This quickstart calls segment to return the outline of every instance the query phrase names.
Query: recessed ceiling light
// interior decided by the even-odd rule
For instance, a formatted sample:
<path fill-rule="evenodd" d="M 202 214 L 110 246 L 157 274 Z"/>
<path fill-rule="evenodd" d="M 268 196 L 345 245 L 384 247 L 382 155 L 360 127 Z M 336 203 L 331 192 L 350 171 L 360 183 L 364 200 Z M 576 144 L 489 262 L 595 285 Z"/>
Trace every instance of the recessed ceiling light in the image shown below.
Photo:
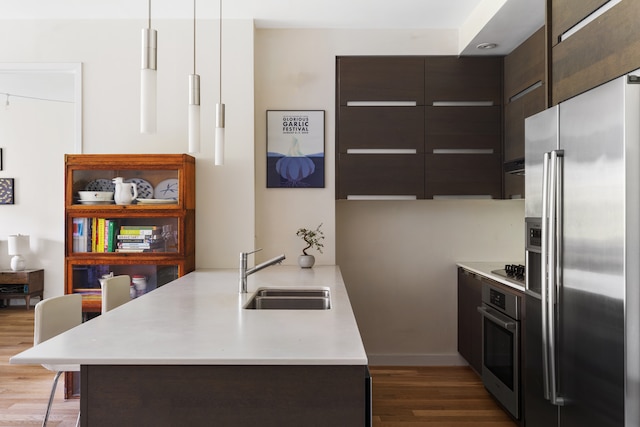
<path fill-rule="evenodd" d="M 477 49 L 479 49 L 483 50 L 496 48 L 498 45 L 495 43 L 482 43 L 477 45 Z"/>

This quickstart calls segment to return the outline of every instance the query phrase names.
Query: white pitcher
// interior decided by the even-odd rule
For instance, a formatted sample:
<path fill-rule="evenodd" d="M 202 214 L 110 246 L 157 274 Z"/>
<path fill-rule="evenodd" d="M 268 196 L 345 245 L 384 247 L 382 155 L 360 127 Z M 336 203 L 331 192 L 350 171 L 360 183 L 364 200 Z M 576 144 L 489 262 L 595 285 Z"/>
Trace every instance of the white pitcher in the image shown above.
<path fill-rule="evenodd" d="M 125 183 L 122 177 L 117 177 L 112 180 L 115 185 L 115 189 L 114 198 L 116 204 L 121 205 L 130 205 L 133 201 L 137 199 L 138 195 L 137 190 L 137 185 L 134 183 Z"/>

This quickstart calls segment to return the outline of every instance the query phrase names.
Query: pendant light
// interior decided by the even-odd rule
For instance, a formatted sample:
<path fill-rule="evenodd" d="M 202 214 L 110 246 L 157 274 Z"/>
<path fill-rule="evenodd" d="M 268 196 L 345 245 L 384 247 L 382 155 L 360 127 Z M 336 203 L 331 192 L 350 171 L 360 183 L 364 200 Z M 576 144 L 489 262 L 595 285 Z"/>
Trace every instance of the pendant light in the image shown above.
<path fill-rule="evenodd" d="M 219 26 L 219 101 L 216 105 L 216 117 L 215 140 L 215 156 L 214 165 L 224 165 L 224 159 L 225 129 L 225 106 L 222 102 L 222 25 L 222 0 L 219 0 L 220 7 Z"/>
<path fill-rule="evenodd" d="M 151 28 L 151 0 L 148 0 L 148 28 L 142 29 L 142 53 L 141 76 L 141 91 L 140 106 L 141 110 L 140 123 L 140 129 L 141 133 L 145 133 L 152 134 L 156 132 L 157 122 L 156 114 L 157 94 L 157 31 Z"/>
<path fill-rule="evenodd" d="M 200 150 L 200 76 L 196 72 L 196 0 L 194 0 L 193 9 L 194 14 L 193 35 L 193 74 L 189 75 L 189 94 L 188 117 L 188 149 L 190 153 L 198 153 Z"/>

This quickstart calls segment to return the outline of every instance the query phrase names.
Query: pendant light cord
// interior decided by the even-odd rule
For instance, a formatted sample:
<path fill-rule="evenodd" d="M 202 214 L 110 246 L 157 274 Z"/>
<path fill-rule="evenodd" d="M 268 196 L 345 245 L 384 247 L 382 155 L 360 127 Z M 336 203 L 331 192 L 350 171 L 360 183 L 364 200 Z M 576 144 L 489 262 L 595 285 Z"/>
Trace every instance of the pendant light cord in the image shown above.
<path fill-rule="evenodd" d="M 194 15 L 193 24 L 193 73 L 195 76 L 196 72 L 196 0 L 194 0 L 193 11 Z"/>
<path fill-rule="evenodd" d="M 148 0 L 148 28 L 151 29 L 151 0 Z"/>
<path fill-rule="evenodd" d="M 222 0 L 219 0 L 219 6 L 220 10 L 219 13 L 220 17 L 219 32 L 219 103 L 222 104 L 222 98 L 221 93 L 222 95 Z"/>

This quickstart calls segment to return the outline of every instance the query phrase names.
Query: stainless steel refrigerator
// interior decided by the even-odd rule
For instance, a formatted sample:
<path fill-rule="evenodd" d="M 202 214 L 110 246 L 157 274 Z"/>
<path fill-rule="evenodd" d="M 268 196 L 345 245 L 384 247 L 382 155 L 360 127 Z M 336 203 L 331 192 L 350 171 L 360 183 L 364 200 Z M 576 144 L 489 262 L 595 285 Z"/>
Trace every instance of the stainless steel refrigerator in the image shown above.
<path fill-rule="evenodd" d="M 523 367 L 525 427 L 640 427 L 640 83 L 640 71 L 602 85 L 525 120 L 526 265 L 525 324 Z"/>

